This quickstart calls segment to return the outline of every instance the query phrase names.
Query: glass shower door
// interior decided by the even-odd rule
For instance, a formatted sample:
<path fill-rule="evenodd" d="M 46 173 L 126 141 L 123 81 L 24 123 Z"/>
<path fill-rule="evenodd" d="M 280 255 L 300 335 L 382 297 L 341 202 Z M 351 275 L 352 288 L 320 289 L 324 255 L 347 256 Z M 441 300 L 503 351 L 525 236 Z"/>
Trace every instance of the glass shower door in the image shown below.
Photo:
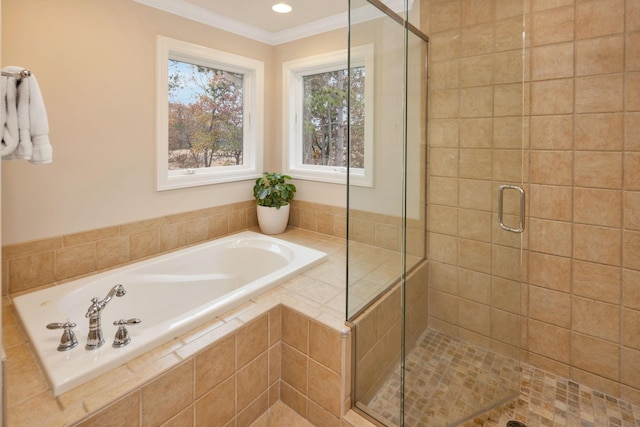
<path fill-rule="evenodd" d="M 357 407 L 387 425 L 400 425 L 403 414 L 403 368 L 404 354 L 424 332 L 427 324 L 426 211 L 426 57 L 427 51 L 426 40 L 406 31 L 403 17 L 415 10 L 392 12 L 384 3 L 372 4 L 364 0 L 351 0 L 350 46 L 357 49 L 367 45 L 374 54 L 373 68 L 366 70 L 367 83 L 373 90 L 365 101 L 373 111 L 364 127 L 372 139 L 373 160 L 372 169 L 373 180 L 370 186 L 353 185 L 351 179 L 348 191 L 348 279 L 347 318 L 355 320 L 353 324 L 356 332 L 354 394 Z M 351 143 L 355 145 L 360 134 L 359 124 L 351 122 Z M 361 107 L 354 100 L 351 111 L 355 108 Z"/>
<path fill-rule="evenodd" d="M 373 45 L 375 53 L 374 82 L 374 95 L 366 101 L 374 105 L 374 179 L 371 187 L 348 186 L 348 262 L 347 317 L 354 329 L 354 405 L 358 410 L 386 425 L 427 426 L 454 426 L 518 396 L 520 380 L 520 298 L 522 235 L 514 231 L 520 230 L 523 205 L 519 188 L 523 180 L 523 96 L 524 92 L 522 24 L 524 13 L 522 0 L 501 2 L 499 7 L 485 10 L 483 2 L 456 2 L 429 0 L 408 3 L 395 15 L 392 7 L 360 0 L 351 0 L 350 46 Z M 429 41 L 412 30 L 412 24 L 429 30 Z M 425 74 L 429 57 L 429 79 Z"/>
<path fill-rule="evenodd" d="M 351 102 L 350 150 L 354 151 L 359 134 L 372 139 L 369 146 L 373 151 L 372 186 L 353 186 L 353 172 L 350 168 L 348 192 L 348 270 L 347 319 L 358 318 L 354 325 L 355 335 L 359 336 L 354 347 L 355 366 L 354 393 L 356 406 L 385 424 L 402 416 L 401 386 L 402 378 L 399 368 L 402 360 L 402 292 L 400 281 L 404 274 L 404 236 L 403 229 L 404 195 L 404 68 L 398 65 L 404 63 L 404 32 L 401 26 L 365 0 L 350 0 L 351 22 L 359 22 L 350 26 L 350 48 L 366 46 L 374 53 L 373 67 L 366 70 L 366 82 L 372 90 L 364 101 L 374 113 L 365 117 L 361 133 L 353 119 L 357 103 Z"/>

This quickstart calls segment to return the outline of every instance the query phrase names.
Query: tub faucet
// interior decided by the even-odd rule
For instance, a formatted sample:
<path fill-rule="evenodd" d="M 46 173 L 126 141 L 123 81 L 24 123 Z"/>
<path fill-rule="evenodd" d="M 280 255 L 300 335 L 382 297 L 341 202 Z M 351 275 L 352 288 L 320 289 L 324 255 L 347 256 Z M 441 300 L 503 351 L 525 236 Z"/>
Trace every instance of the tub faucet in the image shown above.
<path fill-rule="evenodd" d="M 106 297 L 102 301 L 95 297 L 91 299 L 92 305 L 89 307 L 85 317 L 89 319 L 89 331 L 85 350 L 95 350 L 105 343 L 101 326 L 101 313 L 102 311 L 114 296 L 120 297 L 125 295 L 126 291 L 122 285 L 118 284 L 111 289 Z"/>

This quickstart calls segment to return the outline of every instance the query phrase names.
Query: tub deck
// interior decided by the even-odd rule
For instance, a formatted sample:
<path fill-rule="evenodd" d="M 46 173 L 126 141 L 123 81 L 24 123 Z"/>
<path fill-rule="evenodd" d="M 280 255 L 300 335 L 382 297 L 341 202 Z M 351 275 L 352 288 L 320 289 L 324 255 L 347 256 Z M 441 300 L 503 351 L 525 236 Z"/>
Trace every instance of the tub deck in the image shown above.
<path fill-rule="evenodd" d="M 245 304 L 179 336 L 172 340 L 93 380 L 55 398 L 41 373 L 34 356 L 21 329 L 9 297 L 3 297 L 3 340 L 6 353 L 8 410 L 7 420 L 10 427 L 33 425 L 35 419 L 40 426 L 56 426 L 73 425 L 144 386 L 162 374 L 180 365 L 186 360 L 194 357 L 210 345 L 266 314 L 271 314 L 280 307 L 294 310 L 343 337 L 343 342 L 350 341 L 349 329 L 344 323 L 345 299 L 345 243 L 343 239 L 298 229 L 291 229 L 277 238 L 303 245 L 327 253 L 327 261 L 282 284 Z M 348 392 L 350 376 L 345 368 L 342 373 L 343 391 Z"/>
<path fill-rule="evenodd" d="M 194 328 L 262 295 L 281 283 L 325 261 L 326 253 L 290 242 L 250 231 L 245 231 L 214 240 L 52 287 L 15 298 L 13 303 L 55 396 L 62 394 L 125 363 L 146 352 Z M 92 297 L 101 298 L 117 283 L 123 284 L 127 294 L 120 298 L 113 297 L 101 316 L 105 344 L 99 348 L 91 351 L 83 350 L 89 327 L 85 314 Z M 61 330 L 49 331 L 43 326 L 53 322 L 75 322 L 74 331 L 79 342 L 76 348 L 63 352 L 57 351 Z M 143 323 L 128 327 L 131 341 L 126 347 L 113 348 L 111 344 L 117 328 L 113 320 L 139 318 Z"/>

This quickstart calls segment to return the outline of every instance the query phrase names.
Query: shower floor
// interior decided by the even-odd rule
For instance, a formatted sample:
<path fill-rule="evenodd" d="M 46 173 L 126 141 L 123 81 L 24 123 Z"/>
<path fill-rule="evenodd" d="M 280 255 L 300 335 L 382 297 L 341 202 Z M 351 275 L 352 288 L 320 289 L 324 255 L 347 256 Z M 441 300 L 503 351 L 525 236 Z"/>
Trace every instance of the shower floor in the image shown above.
<path fill-rule="evenodd" d="M 407 394 L 405 398 L 405 425 L 437 427 L 448 425 L 502 402 L 505 397 L 505 390 L 510 390 L 512 398 L 517 394 L 519 385 L 519 362 L 471 344 L 429 328 L 420 338 L 412 350 L 408 353 L 405 364 L 406 374 L 405 378 Z M 400 366 L 388 378 L 378 392 L 366 405 L 372 413 L 384 418 L 385 424 L 400 425 Z"/>
<path fill-rule="evenodd" d="M 406 389 L 410 391 L 405 397 L 405 425 L 412 427 L 438 427 L 451 425 L 461 419 L 497 404 L 503 404 L 468 421 L 465 426 L 505 427 L 510 420 L 517 420 L 531 427 L 545 426 L 618 427 L 640 427 L 640 407 L 603 394 L 585 386 L 527 365 L 522 365 L 522 377 L 518 361 L 428 328 L 406 358 Z M 389 377 L 375 396 L 366 403 L 366 411 L 388 425 L 400 425 L 400 366 Z M 512 391 L 513 401 L 501 402 L 509 393 L 505 391 Z"/>

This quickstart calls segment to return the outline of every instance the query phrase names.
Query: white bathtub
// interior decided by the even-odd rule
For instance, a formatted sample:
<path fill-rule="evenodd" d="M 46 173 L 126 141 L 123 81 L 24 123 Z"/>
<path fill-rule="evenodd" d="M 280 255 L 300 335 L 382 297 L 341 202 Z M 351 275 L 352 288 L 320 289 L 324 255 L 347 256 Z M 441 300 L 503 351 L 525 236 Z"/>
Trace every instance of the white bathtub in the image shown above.
<path fill-rule="evenodd" d="M 269 236 L 247 231 L 74 281 L 14 298 L 16 310 L 41 363 L 55 397 L 114 368 L 155 347 L 246 302 L 307 269 L 325 260 L 327 254 Z M 96 350 L 85 350 L 89 324 L 85 315 L 93 297 L 103 299 L 115 284 L 122 284 L 127 292 L 123 297 L 114 297 L 102 311 L 102 327 L 106 344 Z M 57 349 L 63 330 L 47 330 L 48 322 L 76 322 L 74 330 L 79 342 L 78 347 L 62 352 Z M 113 321 L 138 317 L 143 323 L 126 327 L 132 339 L 130 344 L 122 348 L 113 348 L 112 343 L 117 329 Z"/>

